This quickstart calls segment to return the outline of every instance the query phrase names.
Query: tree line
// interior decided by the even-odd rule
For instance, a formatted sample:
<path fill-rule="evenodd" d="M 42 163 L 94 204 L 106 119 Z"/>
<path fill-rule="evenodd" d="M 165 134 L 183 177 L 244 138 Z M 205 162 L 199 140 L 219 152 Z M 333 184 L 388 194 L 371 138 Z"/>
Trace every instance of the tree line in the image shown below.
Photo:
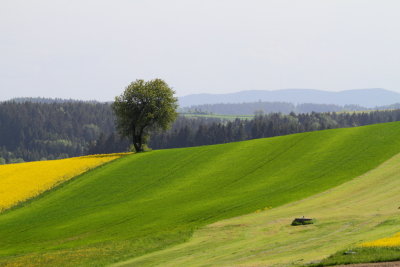
<path fill-rule="evenodd" d="M 362 126 L 371 124 L 400 121 L 400 110 L 388 110 L 386 111 L 378 111 L 343 113 L 318 113 L 314 112 L 297 114 L 293 112 L 289 114 L 276 113 L 266 114 L 258 114 L 252 119 L 244 120 L 236 119 L 232 121 L 220 120 L 222 121 L 199 121 L 195 124 L 193 118 L 181 118 L 173 125 L 172 129 L 166 132 L 157 132 L 152 134 L 150 140 L 150 147 L 155 149 L 184 147 L 217 144 L 261 138 L 278 136 L 313 131 L 338 128 Z"/>
<path fill-rule="evenodd" d="M 50 159 L 56 159 L 77 156 L 85 154 L 90 142 L 97 140 L 101 134 L 108 136 L 115 132 L 114 121 L 114 116 L 109 104 L 75 101 L 46 103 L 25 101 L 25 102 L 8 101 L 0 103 L 0 163 L 9 163 L 27 161 L 32 161 Z"/>
<path fill-rule="evenodd" d="M 109 153 L 126 151 L 130 149 L 130 141 L 120 137 L 115 128 L 115 117 L 109 103 L 82 102 L 48 103 L 14 102 L 0 102 L 0 164 L 16 162 L 63 158 L 88 154 Z M 216 144 L 304 132 L 345 127 L 351 127 L 395 121 L 400 121 L 400 110 L 387 110 L 346 113 L 294 113 L 284 114 L 280 113 L 258 114 L 252 119 L 243 120 L 239 119 L 232 120 L 215 118 L 179 116 L 168 131 L 150 131 L 149 147 L 156 149 L 185 147 Z"/>
<path fill-rule="evenodd" d="M 368 108 L 355 105 L 344 105 L 344 106 L 332 104 L 318 104 L 308 103 L 296 104 L 284 102 L 273 102 L 259 101 L 258 102 L 234 103 L 206 104 L 180 108 L 180 113 L 205 114 L 237 115 L 251 115 L 257 111 L 261 111 L 265 113 L 279 113 L 288 114 L 292 112 L 298 113 L 325 112 L 366 111 Z M 394 104 L 389 106 L 384 106 L 373 108 L 375 110 L 400 109 L 400 104 Z"/>

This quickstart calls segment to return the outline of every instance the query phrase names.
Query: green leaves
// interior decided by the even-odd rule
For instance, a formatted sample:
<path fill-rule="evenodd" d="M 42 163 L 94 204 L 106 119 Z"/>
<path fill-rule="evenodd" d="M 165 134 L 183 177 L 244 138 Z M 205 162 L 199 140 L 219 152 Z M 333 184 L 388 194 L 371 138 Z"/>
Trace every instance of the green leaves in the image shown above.
<path fill-rule="evenodd" d="M 131 138 L 135 147 L 136 151 L 142 151 L 145 137 L 148 135 L 149 131 L 159 129 L 166 130 L 177 117 L 177 98 L 174 97 L 174 91 L 170 88 L 166 82 L 160 79 L 156 79 L 145 82 L 144 80 L 137 80 L 128 85 L 125 90 L 121 95 L 116 97 L 112 107 L 117 118 L 116 121 L 119 132 L 123 135 Z"/>

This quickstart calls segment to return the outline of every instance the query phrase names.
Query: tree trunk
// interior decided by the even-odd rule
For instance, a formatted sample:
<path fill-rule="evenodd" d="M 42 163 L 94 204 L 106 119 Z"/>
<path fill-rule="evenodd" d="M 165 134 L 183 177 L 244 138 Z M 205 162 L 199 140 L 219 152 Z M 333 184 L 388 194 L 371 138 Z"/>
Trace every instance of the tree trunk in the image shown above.
<path fill-rule="evenodd" d="M 134 147 L 136 152 L 143 152 L 143 145 L 141 141 L 142 140 L 141 136 L 136 136 L 134 135 L 132 139 Z"/>
<path fill-rule="evenodd" d="M 136 152 L 139 153 L 137 152 L 142 152 L 143 151 L 142 147 L 143 146 L 138 143 L 135 143 L 133 144 Z"/>

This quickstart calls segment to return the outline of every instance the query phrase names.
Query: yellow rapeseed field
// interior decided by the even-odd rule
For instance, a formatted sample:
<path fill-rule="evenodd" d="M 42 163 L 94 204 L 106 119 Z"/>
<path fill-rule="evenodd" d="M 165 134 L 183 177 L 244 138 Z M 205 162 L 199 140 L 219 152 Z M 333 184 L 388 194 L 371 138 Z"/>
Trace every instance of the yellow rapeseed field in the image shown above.
<path fill-rule="evenodd" d="M 391 237 L 379 239 L 374 241 L 363 243 L 360 245 L 363 247 L 395 247 L 400 246 L 400 233 L 397 233 Z"/>
<path fill-rule="evenodd" d="M 52 188 L 61 183 L 66 181 L 91 169 L 110 161 L 119 158 L 127 153 L 120 153 L 118 154 L 111 154 L 87 156 L 56 160 L 43 161 L 3 165 L 0 166 L 0 212 L 5 210 L 19 203 L 36 196 Z"/>

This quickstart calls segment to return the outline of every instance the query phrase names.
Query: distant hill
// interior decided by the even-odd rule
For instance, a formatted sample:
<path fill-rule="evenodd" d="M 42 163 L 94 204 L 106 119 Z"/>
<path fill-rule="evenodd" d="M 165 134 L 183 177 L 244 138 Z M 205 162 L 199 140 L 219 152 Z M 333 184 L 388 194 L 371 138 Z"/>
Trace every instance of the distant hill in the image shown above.
<path fill-rule="evenodd" d="M 211 104 L 195 105 L 193 106 L 180 108 L 180 113 L 197 114 L 208 114 L 231 115 L 253 115 L 256 113 L 261 112 L 266 114 L 271 113 L 279 113 L 288 114 L 292 112 L 297 113 L 326 112 L 358 111 L 364 111 L 370 109 L 368 108 L 356 105 L 347 105 L 343 106 L 331 104 L 311 104 L 313 103 L 296 104 L 284 102 L 270 102 L 256 101 L 258 102 L 236 103 L 225 103 Z M 395 104 L 388 106 L 376 107 L 377 110 L 396 109 L 400 108 L 400 104 Z"/>
<path fill-rule="evenodd" d="M 343 105 L 358 105 L 370 108 L 377 106 L 381 106 L 390 105 L 394 103 L 400 103 L 400 94 L 392 91 L 376 88 L 371 89 L 367 89 L 349 90 L 337 92 L 332 92 L 310 89 L 287 89 L 271 91 L 254 90 L 250 91 L 243 91 L 235 93 L 223 94 L 196 94 L 184 96 L 179 98 L 180 106 L 185 107 L 196 105 L 223 103 L 237 103 L 263 101 L 274 102 L 287 102 L 297 104 L 306 103 Z"/>

